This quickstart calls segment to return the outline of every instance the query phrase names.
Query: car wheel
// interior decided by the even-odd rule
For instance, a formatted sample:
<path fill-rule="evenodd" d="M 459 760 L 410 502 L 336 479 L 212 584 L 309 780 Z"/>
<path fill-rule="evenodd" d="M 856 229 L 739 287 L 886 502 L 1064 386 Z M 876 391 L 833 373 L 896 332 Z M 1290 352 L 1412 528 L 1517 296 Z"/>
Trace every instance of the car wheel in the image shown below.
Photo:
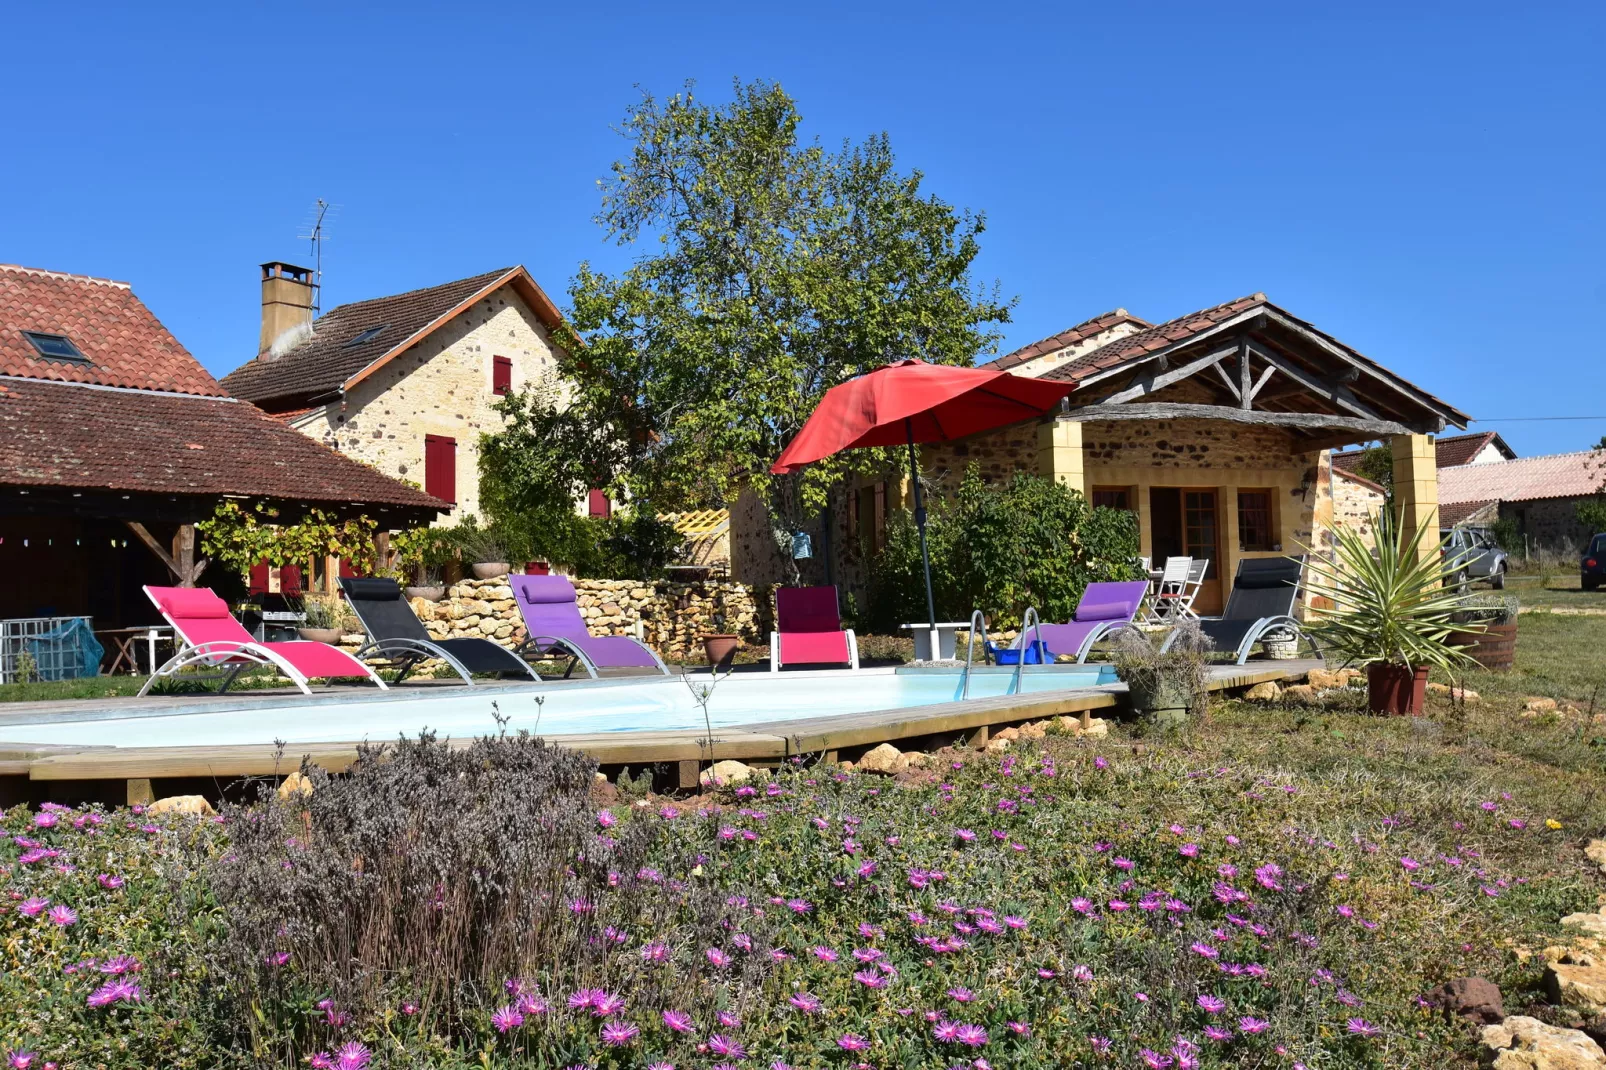
<path fill-rule="evenodd" d="M 1457 593 L 1462 594 L 1468 593 L 1470 587 L 1469 578 L 1469 572 L 1465 569 L 1463 569 L 1455 574 L 1453 584 Z"/>
<path fill-rule="evenodd" d="M 1503 566 L 1498 568 L 1491 574 L 1490 579 L 1491 590 L 1504 590 L 1506 581 L 1506 571 Z"/>
<path fill-rule="evenodd" d="M 1598 578 L 1590 577 L 1583 577 L 1581 580 L 1581 588 L 1585 591 L 1593 591 L 1597 590 L 1601 582 Z"/>

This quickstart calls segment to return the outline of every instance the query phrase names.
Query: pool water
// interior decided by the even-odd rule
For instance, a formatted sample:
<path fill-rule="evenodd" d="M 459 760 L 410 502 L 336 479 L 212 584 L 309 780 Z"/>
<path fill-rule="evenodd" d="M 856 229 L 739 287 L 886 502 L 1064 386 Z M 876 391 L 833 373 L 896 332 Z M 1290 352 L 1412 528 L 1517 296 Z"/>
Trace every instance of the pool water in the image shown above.
<path fill-rule="evenodd" d="M 214 702 L 168 706 L 148 702 L 138 707 L 0 714 L 0 740 L 12 743 L 131 747 L 218 746 L 240 744 L 381 741 L 427 729 L 458 739 L 497 731 L 496 714 L 508 718 L 508 731 L 527 730 L 552 735 L 704 729 L 704 713 L 695 690 L 707 689 L 707 719 L 716 728 L 924 706 L 961 700 L 964 676 L 960 671 L 871 669 L 856 672 L 738 673 L 712 684 L 708 675 L 615 679 L 479 688 L 374 691 L 277 698 L 219 696 Z M 1027 670 L 1021 675 L 1020 692 L 1029 693 L 1097 686 L 1115 682 L 1109 666 L 1062 666 Z M 972 675 L 970 699 L 1002 697 L 1014 691 L 1014 673 L 995 669 Z"/>

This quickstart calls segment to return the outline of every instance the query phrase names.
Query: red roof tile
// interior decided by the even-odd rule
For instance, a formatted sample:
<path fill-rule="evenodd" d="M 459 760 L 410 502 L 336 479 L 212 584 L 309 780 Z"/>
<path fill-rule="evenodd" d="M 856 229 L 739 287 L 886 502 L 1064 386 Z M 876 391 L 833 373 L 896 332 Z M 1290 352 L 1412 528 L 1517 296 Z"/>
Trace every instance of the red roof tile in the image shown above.
<path fill-rule="evenodd" d="M 1438 494 L 1441 505 L 1473 501 L 1518 501 L 1553 498 L 1574 498 L 1596 494 L 1606 482 L 1606 454 L 1596 449 L 1562 454 L 1531 457 L 1492 463 L 1470 464 L 1440 469 L 1438 473 Z"/>
<path fill-rule="evenodd" d="M 241 495 L 325 505 L 370 504 L 447 512 L 449 505 L 323 446 L 245 402 L 229 399 L 16 379 L 0 379 L 0 485 L 63 487 L 177 495 Z"/>
<path fill-rule="evenodd" d="M 1215 307 L 1188 314 L 1115 340 L 1045 373 L 1042 378 L 1057 381 L 1076 381 L 1161 349 L 1165 349 L 1222 323 L 1246 311 L 1268 303 L 1264 293 L 1256 293 Z"/>
<path fill-rule="evenodd" d="M 1493 442 L 1506 459 L 1515 459 L 1514 453 L 1497 432 L 1488 431 L 1463 435 L 1441 436 L 1435 442 L 1437 468 L 1453 467 L 1467 464 Z M 1353 471 L 1359 463 L 1363 450 L 1350 450 L 1332 455 L 1333 464 L 1341 470 Z"/>
<path fill-rule="evenodd" d="M 224 396 L 223 389 L 177 341 L 125 283 L 10 265 L 0 265 L 0 374 L 29 378 L 105 385 L 210 396 Z M 66 335 L 88 360 L 88 364 L 44 359 L 21 332 Z"/>
<path fill-rule="evenodd" d="M 518 288 L 549 328 L 556 328 L 562 319 L 555 306 L 523 268 L 513 266 L 427 288 L 338 306 L 314 322 L 307 338 L 283 354 L 264 353 L 225 376 L 222 383 L 229 393 L 271 409 L 304 406 L 306 400 L 336 391 L 424 338 L 467 304 L 507 283 Z M 384 328 L 370 340 L 352 346 L 352 340 L 371 328 Z"/>
<path fill-rule="evenodd" d="M 1142 328 L 1151 327 L 1149 323 L 1119 308 L 1095 317 L 1057 334 L 1030 344 L 982 365 L 989 369 L 1007 370 L 1042 356 L 1060 351 L 1122 324 L 1130 324 Z"/>

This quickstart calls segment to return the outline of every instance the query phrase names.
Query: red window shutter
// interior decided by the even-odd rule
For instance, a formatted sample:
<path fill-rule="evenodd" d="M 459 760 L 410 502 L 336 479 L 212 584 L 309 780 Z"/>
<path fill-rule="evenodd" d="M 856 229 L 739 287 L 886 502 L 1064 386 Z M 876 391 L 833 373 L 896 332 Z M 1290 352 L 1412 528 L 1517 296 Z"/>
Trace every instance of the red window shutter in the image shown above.
<path fill-rule="evenodd" d="M 443 436 L 425 435 L 425 493 L 445 501 L 455 503 L 455 464 L 456 442 L 454 438 Z"/>
<path fill-rule="evenodd" d="M 256 595 L 268 593 L 270 582 L 270 567 L 268 562 L 264 559 L 251 567 L 249 571 L 248 588 L 248 595 Z"/>
<path fill-rule="evenodd" d="M 352 564 L 344 558 L 339 559 L 339 566 L 338 575 L 342 578 L 359 578 L 358 574 Z"/>
<path fill-rule="evenodd" d="M 550 566 L 548 562 L 544 561 L 533 561 L 525 563 L 525 575 L 550 575 Z"/>
<path fill-rule="evenodd" d="M 593 489 L 589 491 L 588 512 L 591 517 L 606 517 L 611 515 L 611 505 L 605 491 L 601 489 Z"/>
<path fill-rule="evenodd" d="M 303 592 L 302 588 L 301 571 L 296 565 L 285 565 L 280 570 L 280 593 L 287 596 L 300 596 Z"/>
<path fill-rule="evenodd" d="M 493 356 L 492 392 L 498 395 L 506 395 L 511 391 L 512 375 L 512 359 L 504 356 Z"/>

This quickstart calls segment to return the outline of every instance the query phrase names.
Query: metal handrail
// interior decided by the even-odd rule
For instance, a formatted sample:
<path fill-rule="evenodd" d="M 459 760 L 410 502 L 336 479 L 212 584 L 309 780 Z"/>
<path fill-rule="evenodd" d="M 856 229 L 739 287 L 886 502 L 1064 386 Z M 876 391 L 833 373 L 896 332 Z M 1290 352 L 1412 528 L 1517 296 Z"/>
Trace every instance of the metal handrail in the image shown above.
<path fill-rule="evenodd" d="M 985 617 L 981 609 L 975 609 L 972 615 L 967 636 L 967 651 L 966 662 L 962 680 L 962 700 L 968 700 L 969 695 L 972 666 L 976 633 L 980 631 L 983 644 L 984 657 L 987 649 L 987 638 Z"/>
<path fill-rule="evenodd" d="M 1032 647 L 1026 638 L 1028 624 L 1030 620 L 1033 633 L 1033 642 L 1041 645 L 1040 628 L 1040 619 L 1036 606 L 1029 606 L 1023 615 L 1018 642 L 1020 655 L 1018 659 L 1009 694 L 1019 694 L 1021 678 L 1026 662 L 1027 656 Z M 1046 657 L 1046 650 L 1039 647 L 1040 656 Z"/>

